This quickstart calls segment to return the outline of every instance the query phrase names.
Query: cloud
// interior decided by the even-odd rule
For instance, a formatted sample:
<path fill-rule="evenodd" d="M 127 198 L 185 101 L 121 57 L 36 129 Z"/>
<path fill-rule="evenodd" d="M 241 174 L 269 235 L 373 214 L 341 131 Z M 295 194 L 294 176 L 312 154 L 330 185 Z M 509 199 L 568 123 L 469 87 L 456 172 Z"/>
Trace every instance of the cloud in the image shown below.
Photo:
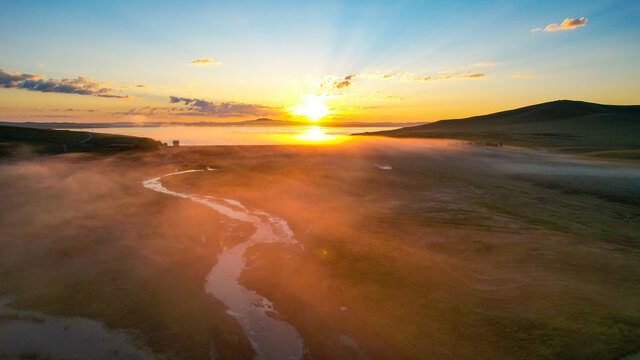
<path fill-rule="evenodd" d="M 535 77 L 535 75 L 529 74 L 515 74 L 511 76 L 514 78 L 531 78 Z"/>
<path fill-rule="evenodd" d="M 161 109 L 147 105 L 147 106 L 142 107 L 138 108 L 133 108 L 126 112 L 116 112 L 113 114 L 120 115 L 146 115 L 151 116 L 159 114 L 159 113 Z"/>
<path fill-rule="evenodd" d="M 532 28 L 531 32 L 537 32 L 542 30 L 542 28 L 538 27 L 533 29 Z"/>
<path fill-rule="evenodd" d="M 339 77 L 333 75 L 329 75 L 317 80 L 309 76 L 304 82 L 313 85 L 319 85 L 320 87 L 329 86 L 335 89 L 345 89 L 351 87 L 356 82 L 369 80 L 384 81 L 394 80 L 403 81 L 430 81 L 452 79 L 462 79 L 466 78 L 473 79 L 480 79 L 489 77 L 488 74 L 471 72 L 460 73 L 455 70 L 443 70 L 434 75 L 419 76 L 414 73 L 398 73 L 380 72 L 351 74 Z M 497 65 L 498 63 L 488 61 L 474 65 L 476 66 L 488 66 Z"/>
<path fill-rule="evenodd" d="M 460 78 L 473 78 L 477 79 L 484 78 L 488 77 L 488 75 L 483 73 L 474 73 L 468 72 L 455 77 Z"/>
<path fill-rule="evenodd" d="M 398 76 L 396 75 L 397 74 L 376 72 L 377 73 L 365 73 L 357 74 L 357 77 L 372 80 L 389 80 L 394 79 Z"/>
<path fill-rule="evenodd" d="M 351 85 L 353 80 L 358 75 L 354 74 L 350 74 L 352 75 L 348 75 L 344 76 L 343 80 L 335 81 L 332 86 L 333 87 L 337 89 L 345 88 Z"/>
<path fill-rule="evenodd" d="M 121 95 L 113 94 L 117 90 L 104 86 L 110 84 L 109 82 L 100 83 L 91 81 L 92 77 L 78 77 L 74 79 L 63 78 L 61 79 L 44 79 L 44 75 L 30 74 L 11 73 L 0 67 L 0 87 L 5 88 L 25 89 L 30 91 L 47 92 L 87 95 L 109 98 L 115 98 L 128 99 L 129 95 Z"/>
<path fill-rule="evenodd" d="M 105 94 L 96 94 L 93 96 L 108 98 L 117 98 L 124 99 L 128 99 L 131 97 L 128 95 L 123 95 Z"/>
<path fill-rule="evenodd" d="M 404 79 L 415 75 L 407 73 L 400 74 L 385 72 L 379 72 L 371 73 L 363 72 L 365 73 L 351 74 L 344 76 L 329 75 L 319 78 L 315 78 L 309 75 L 307 75 L 304 81 L 307 84 L 311 86 L 327 87 L 331 87 L 335 89 L 343 89 L 352 86 L 356 81 L 365 80 L 389 80 Z"/>
<path fill-rule="evenodd" d="M 210 58 L 201 58 L 193 61 L 189 62 L 189 65 L 197 65 L 201 66 L 208 65 L 221 65 L 222 63 L 218 61 L 216 61 Z"/>
<path fill-rule="evenodd" d="M 385 97 L 385 100 L 405 100 L 409 99 L 407 97 L 403 97 L 391 95 Z"/>
<path fill-rule="evenodd" d="M 485 67 L 497 65 L 498 63 L 490 61 L 484 61 L 486 62 L 482 62 L 474 64 L 475 67 Z"/>
<path fill-rule="evenodd" d="M 187 106 L 187 109 L 177 115 L 204 115 L 220 117 L 230 117 L 251 115 L 252 116 L 262 116 L 277 115 L 282 112 L 279 108 L 256 104 L 251 104 L 232 102 L 222 102 L 218 104 L 201 99 L 170 96 L 169 103 L 176 104 L 182 103 Z"/>
<path fill-rule="evenodd" d="M 148 85 L 138 84 L 136 85 L 123 85 L 120 87 L 121 89 L 134 88 L 144 88 L 148 87 Z"/>
<path fill-rule="evenodd" d="M 54 109 L 51 111 L 55 111 L 72 112 L 96 112 L 99 110 L 93 109 L 82 109 L 70 108 L 67 108 L 63 109 Z"/>
<path fill-rule="evenodd" d="M 544 29 L 545 32 L 554 32 L 558 31 L 571 30 L 580 27 L 585 26 L 587 21 L 587 17 L 582 17 L 579 19 L 573 19 L 567 18 L 559 25 L 554 23 L 547 26 Z M 540 27 L 532 30 L 532 32 L 539 31 Z"/>
<path fill-rule="evenodd" d="M 32 115 L 28 115 L 28 117 L 43 118 L 71 118 L 74 116 L 67 115 L 49 114 L 30 114 Z"/>
<path fill-rule="evenodd" d="M 483 73 L 477 73 L 467 72 L 461 74 L 453 73 L 449 75 L 426 76 L 422 77 L 413 78 L 414 81 L 433 81 L 438 80 L 457 79 L 455 78 L 462 79 L 466 78 L 473 79 L 480 79 L 488 77 L 488 75 Z"/>

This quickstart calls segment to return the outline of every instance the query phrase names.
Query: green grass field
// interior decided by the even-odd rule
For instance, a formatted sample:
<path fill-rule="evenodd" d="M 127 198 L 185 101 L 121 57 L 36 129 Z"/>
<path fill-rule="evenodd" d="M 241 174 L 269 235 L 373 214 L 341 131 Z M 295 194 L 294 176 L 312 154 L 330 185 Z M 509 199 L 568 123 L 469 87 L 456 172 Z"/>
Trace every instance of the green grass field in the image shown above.
<path fill-rule="evenodd" d="M 637 159 L 637 153 L 640 149 L 640 106 L 625 106 L 603 105 L 584 102 L 563 100 L 535 105 L 508 111 L 462 119 L 444 120 L 424 125 L 393 130 L 362 134 L 406 138 L 445 138 L 462 140 L 481 145 L 510 146 L 546 149 L 575 154 L 612 158 Z"/>
<path fill-rule="evenodd" d="M 250 247 L 240 283 L 273 301 L 278 317 L 294 326 L 303 338 L 311 359 L 616 359 L 640 350 L 640 266 L 639 174 L 632 168 L 539 153 L 489 147 L 450 146 L 356 138 L 355 143 L 330 147 L 298 146 L 237 146 L 165 148 L 155 152 L 127 152 L 108 155 L 73 154 L 0 164 L 0 212 L 0 295 L 16 297 L 10 306 L 55 315 L 88 317 L 105 323 L 110 329 L 126 329 L 147 347 L 172 359 L 209 359 L 213 350 L 222 359 L 251 359 L 255 354 L 237 322 L 216 299 L 204 292 L 204 280 L 221 250 L 245 240 L 255 231 L 251 225 L 230 219 L 201 204 L 144 189 L 142 180 L 178 170 L 212 168 L 216 170 L 163 178 L 168 190 L 235 199 L 251 210 L 262 210 L 286 220 L 303 247 L 262 244 Z M 389 164 L 390 170 L 379 169 L 375 164 Z"/>
<path fill-rule="evenodd" d="M 0 126 L 0 156 L 7 156 L 25 147 L 37 153 L 49 153 L 54 154 L 68 152 L 109 152 L 127 150 L 150 150 L 157 149 L 161 144 L 153 139 L 121 135 L 103 134 L 93 134 L 78 131 L 45 129 L 9 126 Z"/>

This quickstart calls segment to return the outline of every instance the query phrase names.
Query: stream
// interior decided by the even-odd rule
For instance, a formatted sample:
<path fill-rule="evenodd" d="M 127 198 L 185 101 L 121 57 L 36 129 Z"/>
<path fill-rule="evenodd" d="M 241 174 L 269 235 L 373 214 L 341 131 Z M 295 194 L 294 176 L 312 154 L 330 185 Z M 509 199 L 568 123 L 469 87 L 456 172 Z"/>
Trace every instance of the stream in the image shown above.
<path fill-rule="evenodd" d="M 276 313 L 271 302 L 266 298 L 239 284 L 238 279 L 245 266 L 246 261 L 244 254 L 247 249 L 256 243 L 275 243 L 298 244 L 285 220 L 261 211 L 250 211 L 238 201 L 204 195 L 182 193 L 169 190 L 162 185 L 161 178 L 195 172 L 213 171 L 213 169 L 205 170 L 189 170 L 170 173 L 159 177 L 143 181 L 143 186 L 154 191 L 194 201 L 233 219 L 251 223 L 256 229 L 255 233 L 247 240 L 230 248 L 225 248 L 218 258 L 217 262 L 206 277 L 205 290 L 227 306 L 227 313 L 237 319 L 257 354 L 257 359 L 301 359 L 304 352 L 304 343 L 295 328 L 286 322 L 269 317 L 268 313 Z"/>

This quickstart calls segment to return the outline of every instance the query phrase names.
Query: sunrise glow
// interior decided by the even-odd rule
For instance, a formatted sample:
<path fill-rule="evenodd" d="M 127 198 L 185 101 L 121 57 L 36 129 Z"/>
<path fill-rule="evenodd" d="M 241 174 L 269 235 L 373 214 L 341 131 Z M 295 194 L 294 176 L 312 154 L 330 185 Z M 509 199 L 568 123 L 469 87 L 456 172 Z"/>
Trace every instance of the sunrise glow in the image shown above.
<path fill-rule="evenodd" d="M 240 7 L 209 1 L 192 7 L 169 2 L 150 8 L 146 3 L 114 1 L 85 3 L 75 8 L 58 2 L 37 2 L 38 12 L 26 17 L 35 9 L 22 2 L 9 2 L 2 12 L 7 15 L 0 24 L 0 33 L 9 34 L 0 40 L 0 122 L 150 123 L 233 122 L 263 118 L 282 121 L 372 123 L 416 123 L 475 116 L 557 99 L 572 99 L 620 105 L 636 103 L 639 88 L 637 60 L 640 50 L 631 39 L 637 39 L 640 26 L 632 17 L 638 5 L 628 5 L 630 10 L 618 13 L 625 5 L 607 5 L 611 12 L 596 18 L 582 2 L 541 4 L 535 9 L 516 3 L 498 14 L 490 25 L 477 15 L 479 8 L 462 11 L 445 3 L 341 2 L 319 3 L 259 2 Z M 357 21 L 326 21 L 356 14 Z M 436 13 L 440 16 L 425 22 L 419 14 Z M 84 34 L 80 38 L 69 26 L 70 22 Z M 122 34 L 137 34 L 135 38 L 123 41 Z M 490 2 L 481 8 L 487 10 L 495 7 Z M 460 34 L 462 24 L 468 33 Z"/>
<path fill-rule="evenodd" d="M 294 135 L 293 138 L 300 141 L 305 142 L 319 143 L 324 142 L 328 142 L 336 139 L 340 136 L 334 135 L 326 134 L 324 130 L 317 126 L 313 126 L 308 130 L 300 134 Z"/>
<path fill-rule="evenodd" d="M 313 359 L 522 359 L 640 360 L 640 47 L 640 0 L 440 1 L 411 0 L 249 1 L 107 1 L 2 1 L 0 21 L 0 359 Z"/>
<path fill-rule="evenodd" d="M 313 95 L 307 95 L 305 98 L 305 103 L 290 108 L 291 113 L 294 115 L 303 116 L 314 122 L 316 122 L 325 116 L 333 112 L 324 102 L 324 100 L 322 97 Z"/>

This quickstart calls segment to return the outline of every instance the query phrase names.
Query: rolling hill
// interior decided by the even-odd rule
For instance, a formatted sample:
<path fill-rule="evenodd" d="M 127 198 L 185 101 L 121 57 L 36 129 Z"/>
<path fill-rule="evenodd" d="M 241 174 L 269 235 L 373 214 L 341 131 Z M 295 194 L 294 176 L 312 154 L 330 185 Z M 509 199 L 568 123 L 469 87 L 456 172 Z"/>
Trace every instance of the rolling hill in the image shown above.
<path fill-rule="evenodd" d="M 161 144 L 160 142 L 149 138 L 109 134 L 95 134 L 82 131 L 59 130 L 9 126 L 0 126 L 0 157 L 10 155 L 17 149 L 27 145 L 35 153 L 51 154 L 67 152 L 109 152 L 127 150 L 150 150 L 157 149 Z"/>
<path fill-rule="evenodd" d="M 543 148 L 599 156 L 640 158 L 640 105 L 625 106 L 617 105 L 604 105 L 579 101 L 559 100 L 491 114 L 460 119 L 443 120 L 423 125 L 403 128 L 387 131 L 363 133 L 358 135 L 372 135 L 405 138 L 447 138 L 465 140 L 480 144 L 495 145 L 507 145 L 524 147 Z"/>

